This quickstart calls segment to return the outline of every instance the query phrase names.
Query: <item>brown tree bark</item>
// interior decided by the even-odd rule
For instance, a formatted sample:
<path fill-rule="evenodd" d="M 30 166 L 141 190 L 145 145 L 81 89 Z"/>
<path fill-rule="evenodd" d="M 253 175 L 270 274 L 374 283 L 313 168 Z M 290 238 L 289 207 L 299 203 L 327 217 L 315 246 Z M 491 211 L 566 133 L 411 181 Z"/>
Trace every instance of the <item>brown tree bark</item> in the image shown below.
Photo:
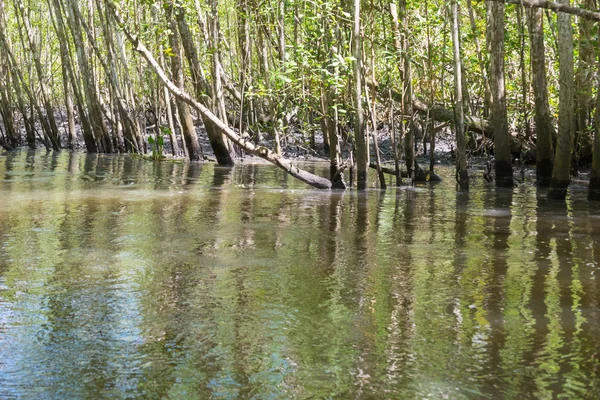
<path fill-rule="evenodd" d="M 575 78 L 575 92 L 574 96 L 575 118 L 575 136 L 572 160 L 572 170 L 574 175 L 578 174 L 579 166 L 579 146 L 580 140 L 591 124 L 591 112 L 594 106 L 594 100 L 592 94 L 592 89 L 594 85 L 594 70 L 596 55 L 595 42 L 593 38 L 594 32 L 594 25 L 599 25 L 588 19 L 580 18 L 578 22 L 578 28 L 579 32 L 578 39 L 578 61 Z M 596 7 L 596 0 L 580 0 L 579 3 L 582 8 L 587 9 L 592 9 Z"/>
<path fill-rule="evenodd" d="M 531 45 L 531 55 L 532 83 L 534 98 L 534 105 L 535 111 L 534 116 L 536 136 L 536 177 L 537 185 L 541 187 L 549 187 L 552 174 L 554 154 L 553 153 L 553 138 L 555 134 L 555 129 L 552 122 L 548 99 L 548 95 L 546 73 L 546 53 L 544 41 L 544 17 L 542 8 L 533 9 L 527 10 Z"/>
<path fill-rule="evenodd" d="M 368 184 L 367 175 L 367 153 L 365 131 L 364 117 L 362 101 L 362 44 L 360 14 L 360 0 L 353 0 L 353 32 L 352 53 L 354 58 L 353 87 L 353 92 L 355 107 L 355 123 L 354 132 L 356 145 L 357 171 L 357 187 L 360 191 L 366 189 Z"/>
<path fill-rule="evenodd" d="M 169 43 L 172 53 L 170 58 L 171 62 L 172 81 L 176 84 L 179 89 L 183 90 L 185 86 L 185 82 L 182 69 L 181 56 L 182 54 L 178 32 L 178 28 L 174 13 L 173 5 L 166 1 L 164 6 L 168 9 L 166 17 L 171 31 L 169 38 Z M 182 135 L 186 143 L 189 158 L 192 162 L 202 160 L 203 156 L 199 143 L 196 131 L 188 105 L 177 96 L 176 102 L 182 129 Z"/>
<path fill-rule="evenodd" d="M 208 98 L 204 96 L 212 96 L 212 89 L 201 73 L 200 69 L 201 67 L 196 47 L 192 39 L 191 33 L 185 17 L 184 10 L 180 7 L 176 12 L 177 25 L 180 35 L 185 54 L 189 64 L 195 91 L 197 99 L 206 104 L 203 100 Z M 224 140 L 222 135 L 209 119 L 201 116 L 203 122 L 212 148 L 219 165 L 233 165 L 234 161 L 229 149 Z M 206 38 L 210 46 L 209 38 Z"/>
<path fill-rule="evenodd" d="M 464 106 L 462 96 L 462 75 L 461 71 L 462 67 L 460 45 L 459 9 L 457 0 L 452 0 L 451 6 L 452 30 L 452 36 L 454 59 L 454 90 L 455 102 L 454 106 L 455 110 L 455 129 L 458 155 L 457 160 L 457 180 L 461 189 L 464 190 L 469 190 L 469 178 L 467 170 L 466 147 L 466 136 L 464 130 Z"/>
<path fill-rule="evenodd" d="M 496 185 L 503 187 L 513 187 L 513 175 L 509 136 L 506 100 L 504 56 L 505 50 L 504 40 L 505 26 L 505 7 L 503 3 L 493 3 L 491 6 L 491 15 L 489 21 L 491 55 L 490 66 L 490 84 L 492 97 L 491 112 L 491 121 L 493 126 L 494 134 L 493 138 L 494 142 L 495 167 L 496 177 Z"/>

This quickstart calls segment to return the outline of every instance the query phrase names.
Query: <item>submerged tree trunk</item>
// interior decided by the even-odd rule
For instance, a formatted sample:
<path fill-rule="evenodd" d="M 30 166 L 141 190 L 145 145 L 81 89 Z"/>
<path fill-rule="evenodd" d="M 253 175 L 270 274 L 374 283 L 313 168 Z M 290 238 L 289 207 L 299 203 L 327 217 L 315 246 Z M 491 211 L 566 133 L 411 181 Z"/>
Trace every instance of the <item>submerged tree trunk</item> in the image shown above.
<path fill-rule="evenodd" d="M 503 187 L 513 187 L 513 175 L 509 136 L 507 114 L 505 82 L 504 81 L 504 59 L 505 7 L 503 3 L 491 3 L 491 14 L 489 21 L 491 54 L 490 71 L 490 78 L 492 99 L 491 110 L 491 120 L 494 132 L 494 148 L 496 180 L 496 185 Z"/>
<path fill-rule="evenodd" d="M 536 181 L 538 186 L 543 187 L 548 187 L 552 176 L 553 162 L 553 146 L 552 142 L 555 134 L 555 129 L 551 119 L 548 96 L 546 73 L 546 54 L 544 42 L 543 24 L 544 20 L 543 10 L 538 8 L 528 10 L 529 27 L 531 46 L 531 63 L 535 113 L 534 117 L 536 134 Z"/>
<path fill-rule="evenodd" d="M 573 45 L 571 18 L 570 14 L 558 13 L 558 27 L 559 33 L 558 37 L 559 51 L 559 106 L 558 129 L 557 145 L 552 177 L 548 197 L 553 199 L 562 200 L 566 198 L 567 191 L 570 181 L 571 158 L 573 142 L 574 104 L 574 78 Z M 562 0 L 560 4 L 569 5 L 570 0 Z"/>
<path fill-rule="evenodd" d="M 467 170 L 466 147 L 466 138 L 464 130 L 464 106 L 462 96 L 462 75 L 461 71 L 462 67 L 460 49 L 460 36 L 458 0 L 453 0 L 451 4 L 452 24 L 452 36 L 454 59 L 454 70 L 455 120 L 456 141 L 458 154 L 457 161 L 457 180 L 461 189 L 464 190 L 469 190 L 469 178 Z"/>

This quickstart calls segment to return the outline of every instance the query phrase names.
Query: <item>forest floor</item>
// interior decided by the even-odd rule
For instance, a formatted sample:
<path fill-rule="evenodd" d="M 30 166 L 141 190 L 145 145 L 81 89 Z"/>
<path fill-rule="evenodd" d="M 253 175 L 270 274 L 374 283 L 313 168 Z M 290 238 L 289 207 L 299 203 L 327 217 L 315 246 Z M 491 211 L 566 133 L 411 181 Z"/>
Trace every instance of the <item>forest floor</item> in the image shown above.
<path fill-rule="evenodd" d="M 311 149 L 310 142 L 310 135 L 292 126 L 288 130 L 282 140 L 282 154 L 285 158 L 310 161 L 329 161 L 329 155 L 324 149 L 322 132 L 315 132 L 315 146 Z M 454 135 L 449 129 L 438 133 L 436 138 L 435 159 L 437 165 L 452 165 L 454 161 Z M 382 164 L 389 166 L 393 165 L 394 159 L 394 153 L 388 127 L 384 126 L 379 133 L 379 147 Z M 206 160 L 214 160 L 214 155 L 203 126 L 197 126 L 199 142 Z M 427 168 L 430 162 L 429 149 L 429 142 L 425 153 L 422 139 L 417 138 L 417 159 L 423 168 Z M 66 134 L 67 122 L 65 112 L 57 111 L 55 115 L 61 134 L 61 142 L 64 146 L 67 142 Z M 82 132 L 80 124 L 76 124 L 77 136 L 76 151 L 85 151 Z M 348 158 L 351 147 L 349 141 L 343 141 L 341 147 L 344 160 Z M 259 144 L 272 149 L 273 141 L 269 134 L 264 134 L 263 139 Z M 170 141 L 167 135 L 164 139 L 165 144 L 163 154 L 172 158 Z M 470 157 L 472 165 L 478 165 L 486 162 L 481 157 Z M 156 131 L 149 126 L 145 131 L 146 139 Z M 371 160 L 376 161 L 371 138 L 370 142 Z M 44 146 L 38 135 L 36 143 L 39 148 L 43 148 Z M 24 127 L 21 131 L 23 146 L 26 142 Z M 182 148 L 181 136 L 177 135 L 179 149 Z M 42 132 L 39 122 L 35 125 L 37 132 Z M 0 136 L 6 131 L 0 122 Z M 244 159 L 252 159 L 252 156 L 242 155 Z M 151 147 L 148 145 L 147 152 L 151 153 Z"/>

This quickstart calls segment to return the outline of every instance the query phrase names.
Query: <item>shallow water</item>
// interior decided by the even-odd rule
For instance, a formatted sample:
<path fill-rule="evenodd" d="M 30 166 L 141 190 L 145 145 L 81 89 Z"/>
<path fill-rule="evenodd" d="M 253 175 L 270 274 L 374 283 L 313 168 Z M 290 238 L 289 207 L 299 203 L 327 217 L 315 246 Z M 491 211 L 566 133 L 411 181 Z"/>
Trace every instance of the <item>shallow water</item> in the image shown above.
<path fill-rule="evenodd" d="M 438 186 L 339 193 L 312 190 L 269 165 L 248 164 L 229 169 L 211 165 L 157 164 L 129 157 L 19 152 L 0 156 L 0 398 L 144 397 L 149 398 L 513 398 L 600 398 L 600 293 L 597 281 L 600 246 L 600 207 L 585 202 L 585 187 L 574 187 L 567 203 L 547 203 L 535 187 L 527 183 L 508 191 L 486 187 L 476 175 L 470 194 L 457 194 L 450 169 L 439 169 L 446 181 Z M 307 166 L 326 175 L 327 165 Z"/>

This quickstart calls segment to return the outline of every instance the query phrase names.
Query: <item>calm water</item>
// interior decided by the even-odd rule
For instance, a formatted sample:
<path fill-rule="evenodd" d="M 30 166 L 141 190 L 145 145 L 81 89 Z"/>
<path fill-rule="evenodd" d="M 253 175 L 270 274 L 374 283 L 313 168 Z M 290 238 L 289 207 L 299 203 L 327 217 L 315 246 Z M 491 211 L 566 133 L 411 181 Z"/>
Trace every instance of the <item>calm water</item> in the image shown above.
<path fill-rule="evenodd" d="M 450 169 L 440 169 L 446 180 L 438 186 L 381 191 L 334 193 L 312 190 L 268 165 L 240 165 L 231 170 L 210 165 L 156 164 L 126 157 L 33 153 L 0 154 L 0 398 L 97 398 L 101 397 L 192 398 L 397 398 L 578 398 L 600 398 L 600 207 L 585 202 L 585 188 L 576 186 L 566 204 L 547 203 L 533 185 L 524 184 L 511 191 L 486 188 L 477 177 L 470 195 L 457 194 Z M 316 168 L 326 174 L 327 165 Z"/>

